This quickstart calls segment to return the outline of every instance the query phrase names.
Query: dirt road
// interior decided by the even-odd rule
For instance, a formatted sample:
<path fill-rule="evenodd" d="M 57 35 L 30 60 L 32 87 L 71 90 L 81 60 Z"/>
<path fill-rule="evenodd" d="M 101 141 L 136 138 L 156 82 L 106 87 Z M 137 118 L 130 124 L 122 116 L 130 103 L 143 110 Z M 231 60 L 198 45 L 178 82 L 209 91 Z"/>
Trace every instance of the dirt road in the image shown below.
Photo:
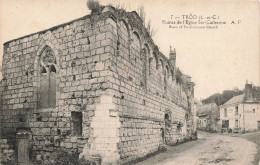
<path fill-rule="evenodd" d="M 194 142 L 187 142 L 189 143 L 178 146 L 179 150 L 173 147 L 169 147 L 167 152 L 157 155 L 154 157 L 137 164 L 139 165 L 146 165 L 150 164 L 163 165 L 201 165 L 208 164 L 231 165 L 251 165 L 257 152 L 256 144 L 249 141 L 241 138 L 215 134 L 211 134 L 202 132 L 200 132 L 198 138 L 199 138 L 197 142 L 193 141 Z"/>

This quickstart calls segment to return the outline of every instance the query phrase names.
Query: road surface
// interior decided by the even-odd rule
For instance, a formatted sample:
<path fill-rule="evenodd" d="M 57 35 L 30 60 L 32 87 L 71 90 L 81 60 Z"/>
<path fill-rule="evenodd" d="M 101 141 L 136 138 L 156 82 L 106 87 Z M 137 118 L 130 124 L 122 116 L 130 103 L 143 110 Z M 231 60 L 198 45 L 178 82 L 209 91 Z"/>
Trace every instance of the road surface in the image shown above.
<path fill-rule="evenodd" d="M 223 135 L 217 134 L 211 134 L 203 132 L 199 132 L 198 139 L 197 141 L 193 141 L 173 147 L 167 147 L 167 151 L 163 153 L 157 155 L 142 162 L 136 163 L 139 165 L 199 165 L 211 164 L 226 165 L 251 165 L 254 160 L 255 156 L 257 152 L 256 144 L 245 139 Z"/>

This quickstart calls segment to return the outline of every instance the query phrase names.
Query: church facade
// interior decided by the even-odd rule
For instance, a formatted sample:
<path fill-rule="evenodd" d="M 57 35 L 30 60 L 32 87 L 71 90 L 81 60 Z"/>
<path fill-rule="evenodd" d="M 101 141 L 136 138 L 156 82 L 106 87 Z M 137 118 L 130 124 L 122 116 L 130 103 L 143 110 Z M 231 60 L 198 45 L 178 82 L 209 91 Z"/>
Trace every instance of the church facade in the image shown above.
<path fill-rule="evenodd" d="M 40 162 L 44 164 L 54 164 L 58 157 L 61 159 L 60 152 L 75 153 L 79 158 L 90 159 L 98 156 L 103 164 L 121 164 L 133 161 L 157 151 L 163 143 L 171 145 L 191 139 L 194 132 L 193 121 L 193 106 L 194 84 L 189 76 L 182 73 L 176 66 L 176 51 L 171 49 L 168 58 L 159 51 L 143 24 L 142 20 L 135 11 L 129 12 L 110 6 L 106 6 L 97 11 L 76 20 L 33 34 L 28 35 L 5 43 L 2 69 L 0 117 L 1 121 L 0 134 L 1 143 L 6 144 L 1 148 L 2 162 L 9 161 L 3 159 L 4 150 L 8 149 L 13 156 L 14 161 L 23 164 Z"/>

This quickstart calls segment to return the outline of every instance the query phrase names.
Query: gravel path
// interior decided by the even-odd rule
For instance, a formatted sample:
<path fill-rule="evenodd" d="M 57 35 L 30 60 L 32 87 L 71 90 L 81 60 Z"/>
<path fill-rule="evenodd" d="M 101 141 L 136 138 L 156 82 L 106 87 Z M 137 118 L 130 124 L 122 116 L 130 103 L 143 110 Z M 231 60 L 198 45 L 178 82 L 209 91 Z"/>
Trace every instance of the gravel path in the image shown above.
<path fill-rule="evenodd" d="M 256 144 L 244 139 L 236 137 L 225 136 L 216 134 L 211 134 L 200 132 L 199 137 L 198 143 L 191 143 L 190 147 L 183 151 L 181 147 L 186 144 L 180 145 L 178 150 L 172 153 L 170 146 L 166 153 L 159 154 L 155 158 L 151 158 L 142 162 L 138 163 L 138 165 L 152 164 L 161 165 L 203 165 L 208 164 L 231 165 L 251 165 L 257 152 Z"/>

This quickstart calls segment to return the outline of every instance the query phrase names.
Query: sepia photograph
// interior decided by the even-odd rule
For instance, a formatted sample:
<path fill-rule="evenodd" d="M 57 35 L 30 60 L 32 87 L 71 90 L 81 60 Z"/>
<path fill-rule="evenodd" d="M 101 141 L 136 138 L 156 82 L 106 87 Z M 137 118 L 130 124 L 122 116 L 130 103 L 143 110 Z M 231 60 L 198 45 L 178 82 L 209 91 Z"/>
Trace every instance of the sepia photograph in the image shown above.
<path fill-rule="evenodd" d="M 260 0 L 93 0 L 0 0 L 0 165 L 150 165 L 260 165 Z"/>

